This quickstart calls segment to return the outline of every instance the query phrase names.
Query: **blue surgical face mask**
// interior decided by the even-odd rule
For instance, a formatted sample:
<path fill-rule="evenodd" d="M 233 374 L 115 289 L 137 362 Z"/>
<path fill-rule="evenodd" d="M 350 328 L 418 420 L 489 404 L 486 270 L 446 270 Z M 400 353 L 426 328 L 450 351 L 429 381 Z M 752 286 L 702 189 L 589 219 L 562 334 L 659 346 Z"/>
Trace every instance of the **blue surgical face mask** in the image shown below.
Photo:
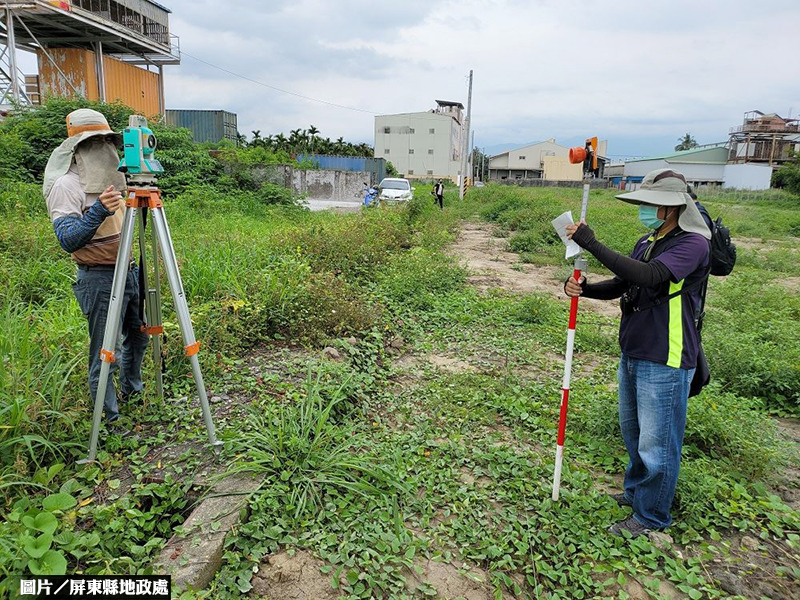
<path fill-rule="evenodd" d="M 657 217 L 658 207 L 643 204 L 639 206 L 639 220 L 649 229 L 658 229 L 666 221 Z"/>

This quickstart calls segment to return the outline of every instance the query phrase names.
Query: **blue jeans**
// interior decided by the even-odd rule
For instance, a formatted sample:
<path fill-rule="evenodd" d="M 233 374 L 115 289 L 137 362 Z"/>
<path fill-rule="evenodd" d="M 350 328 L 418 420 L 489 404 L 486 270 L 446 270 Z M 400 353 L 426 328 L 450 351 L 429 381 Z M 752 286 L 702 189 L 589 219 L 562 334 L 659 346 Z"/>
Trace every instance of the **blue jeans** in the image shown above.
<path fill-rule="evenodd" d="M 631 358 L 622 353 L 618 374 L 619 384 L 619 420 L 622 434 L 630 459 L 625 473 L 624 492 L 633 505 L 634 516 L 644 526 L 662 530 L 673 522 L 670 513 L 678 477 L 686 419 L 688 393 L 695 369 L 680 369 L 649 361 Z"/>
<path fill-rule="evenodd" d="M 148 342 L 148 337 L 140 328 L 143 324 L 139 317 L 139 291 L 138 268 L 133 267 L 128 272 L 123 299 L 120 320 L 121 344 L 118 338 L 115 353 L 116 361 L 111 364 L 104 402 L 104 410 L 107 421 L 112 422 L 120 416 L 113 376 L 118 369 L 121 391 L 123 397 L 142 391 L 141 365 Z M 114 274 L 113 268 L 79 268 L 76 282 L 72 287 L 83 313 L 87 317 L 90 339 L 89 362 L 89 384 L 92 401 L 94 402 L 99 381 L 101 366 L 100 351 L 102 347 Z"/>

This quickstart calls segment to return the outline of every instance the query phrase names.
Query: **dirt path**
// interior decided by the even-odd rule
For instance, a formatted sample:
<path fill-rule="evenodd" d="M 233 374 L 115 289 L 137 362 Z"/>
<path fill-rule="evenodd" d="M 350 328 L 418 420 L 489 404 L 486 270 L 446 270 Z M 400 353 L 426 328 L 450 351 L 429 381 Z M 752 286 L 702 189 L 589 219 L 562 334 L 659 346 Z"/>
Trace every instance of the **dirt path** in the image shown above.
<path fill-rule="evenodd" d="M 491 224 L 474 222 L 464 222 L 457 241 L 451 246 L 451 252 L 462 260 L 470 272 L 468 279 L 470 284 L 482 290 L 497 288 L 520 293 L 544 293 L 563 299 L 563 279 L 564 269 L 550 266 L 538 266 L 522 263 L 518 254 L 506 250 L 507 239 L 496 236 L 497 228 Z M 619 316 L 619 308 L 615 302 L 611 302 L 585 299 L 582 305 L 597 313 L 615 318 Z"/>

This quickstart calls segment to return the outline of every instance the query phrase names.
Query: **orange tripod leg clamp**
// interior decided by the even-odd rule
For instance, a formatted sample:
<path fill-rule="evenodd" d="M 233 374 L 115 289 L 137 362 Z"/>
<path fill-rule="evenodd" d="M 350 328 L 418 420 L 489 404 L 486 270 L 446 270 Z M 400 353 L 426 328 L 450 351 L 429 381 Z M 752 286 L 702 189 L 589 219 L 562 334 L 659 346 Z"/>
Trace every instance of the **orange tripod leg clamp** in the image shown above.
<path fill-rule="evenodd" d="M 154 209 L 164 207 L 158 190 L 131 190 L 126 201 L 126 206 L 132 208 L 147 208 Z"/>
<path fill-rule="evenodd" d="M 200 344 L 199 342 L 195 342 L 195 343 L 185 347 L 186 356 L 189 357 L 196 355 L 199 352 Z"/>
<path fill-rule="evenodd" d="M 156 335 L 163 334 L 164 332 L 163 326 L 146 326 L 144 325 L 139 329 L 143 332 L 149 335 Z"/>
<path fill-rule="evenodd" d="M 114 351 L 109 351 L 101 348 L 100 352 L 100 356 L 102 361 L 110 363 L 115 363 L 115 355 Z"/>

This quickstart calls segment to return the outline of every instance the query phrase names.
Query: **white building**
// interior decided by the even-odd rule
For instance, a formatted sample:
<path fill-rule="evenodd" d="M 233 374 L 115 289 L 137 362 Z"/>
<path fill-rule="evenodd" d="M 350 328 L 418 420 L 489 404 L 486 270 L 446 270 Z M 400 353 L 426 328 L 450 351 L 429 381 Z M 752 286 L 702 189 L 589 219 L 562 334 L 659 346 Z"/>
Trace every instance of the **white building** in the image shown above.
<path fill-rule="evenodd" d="M 391 162 L 398 172 L 410 179 L 429 178 L 445 178 L 457 181 L 461 167 L 461 149 L 463 130 L 463 105 L 459 102 L 436 100 L 437 108 L 426 112 L 405 113 L 389 115 L 379 115 L 375 117 L 375 133 L 374 156 Z"/>
<path fill-rule="evenodd" d="M 772 169 L 769 165 L 749 163 L 745 164 L 728 164 L 729 150 L 728 145 L 723 143 L 705 146 L 683 151 L 673 152 L 665 155 L 626 161 L 624 168 L 624 174 L 622 178 L 626 189 L 635 189 L 648 172 L 658 169 L 671 168 L 683 174 L 688 182 L 695 186 L 710 185 L 743 189 L 769 189 L 771 181 Z"/>
<path fill-rule="evenodd" d="M 489 180 L 512 180 L 543 179 L 553 181 L 578 181 L 583 178 L 582 164 L 571 164 L 568 159 L 569 148 L 556 143 L 554 137 L 546 141 L 539 142 L 505 152 L 491 157 L 489 163 Z M 607 141 L 601 141 L 598 147 L 598 153 L 601 157 L 606 155 Z"/>

